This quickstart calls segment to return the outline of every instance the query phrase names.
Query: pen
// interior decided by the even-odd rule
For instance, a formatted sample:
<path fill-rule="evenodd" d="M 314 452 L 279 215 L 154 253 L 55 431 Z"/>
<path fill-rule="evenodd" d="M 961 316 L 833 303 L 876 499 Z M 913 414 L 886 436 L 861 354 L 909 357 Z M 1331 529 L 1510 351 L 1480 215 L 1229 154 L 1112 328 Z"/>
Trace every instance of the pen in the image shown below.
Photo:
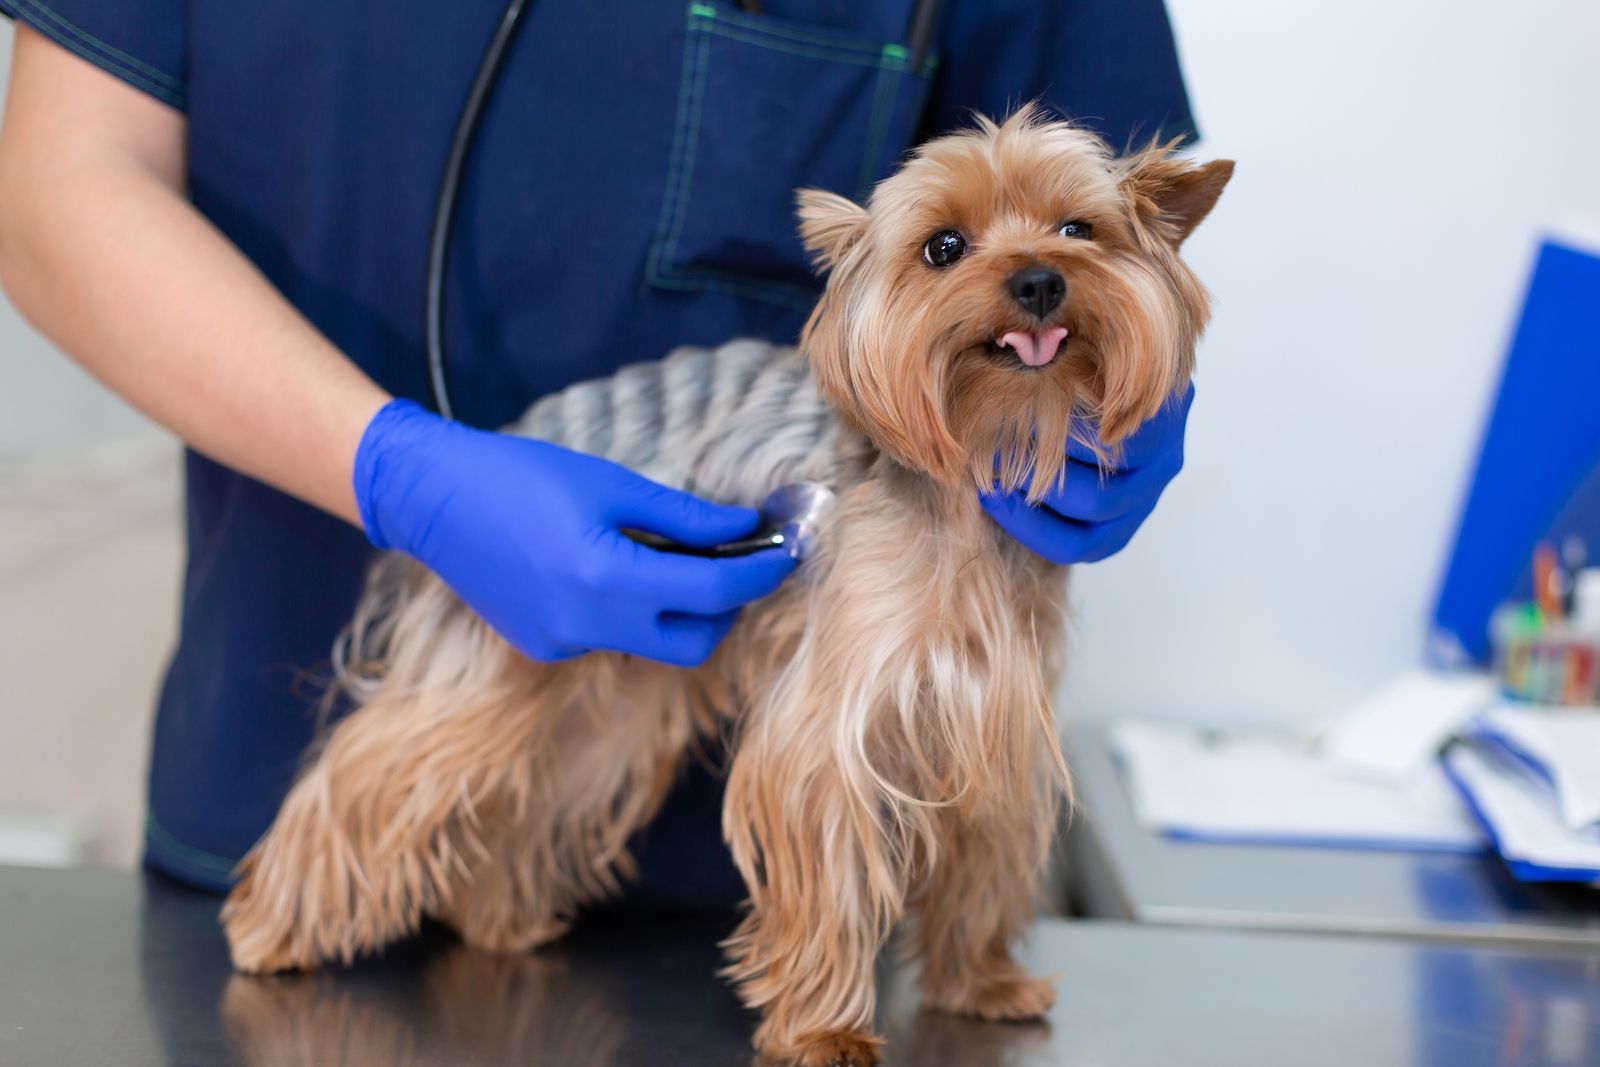
<path fill-rule="evenodd" d="M 1547 626 L 1558 623 L 1564 616 L 1561 592 L 1560 566 L 1555 547 L 1547 542 L 1540 542 L 1535 550 L 1533 561 L 1533 587 L 1534 597 Z"/>

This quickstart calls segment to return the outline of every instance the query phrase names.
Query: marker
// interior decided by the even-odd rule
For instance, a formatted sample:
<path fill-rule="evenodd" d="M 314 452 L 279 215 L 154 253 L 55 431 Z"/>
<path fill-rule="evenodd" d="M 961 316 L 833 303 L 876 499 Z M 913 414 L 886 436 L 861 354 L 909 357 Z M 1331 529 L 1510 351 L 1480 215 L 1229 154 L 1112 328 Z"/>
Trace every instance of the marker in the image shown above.
<path fill-rule="evenodd" d="M 1535 550 L 1533 561 L 1533 589 L 1535 599 L 1547 625 L 1555 624 L 1563 619 L 1562 581 L 1559 575 L 1560 565 L 1555 547 L 1547 542 L 1540 542 Z"/>

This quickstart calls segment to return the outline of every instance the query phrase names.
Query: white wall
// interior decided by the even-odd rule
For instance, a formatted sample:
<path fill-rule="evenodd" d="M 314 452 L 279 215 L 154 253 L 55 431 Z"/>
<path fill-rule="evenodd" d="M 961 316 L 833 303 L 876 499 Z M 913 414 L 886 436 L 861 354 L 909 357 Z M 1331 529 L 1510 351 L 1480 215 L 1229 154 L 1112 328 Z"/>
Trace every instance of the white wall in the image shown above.
<path fill-rule="evenodd" d="M 1415 658 L 1538 235 L 1549 226 L 1600 219 L 1600 4 L 1590 0 L 1531 0 L 1513 5 L 1454 0 L 1168 0 L 1202 132 L 1198 155 L 1236 158 L 1239 172 L 1216 212 L 1189 243 L 1189 259 L 1217 296 L 1216 316 L 1204 348 L 1185 471 L 1128 552 L 1075 574 L 1080 615 L 1068 691 L 1074 707 L 1089 716 L 1141 711 L 1195 719 L 1304 721 L 1324 716 Z"/>
<path fill-rule="evenodd" d="M 7 303 L 0 303 L 0 457 L 59 451 L 134 434 L 155 433 L 146 419 L 99 385 L 35 333 Z"/>

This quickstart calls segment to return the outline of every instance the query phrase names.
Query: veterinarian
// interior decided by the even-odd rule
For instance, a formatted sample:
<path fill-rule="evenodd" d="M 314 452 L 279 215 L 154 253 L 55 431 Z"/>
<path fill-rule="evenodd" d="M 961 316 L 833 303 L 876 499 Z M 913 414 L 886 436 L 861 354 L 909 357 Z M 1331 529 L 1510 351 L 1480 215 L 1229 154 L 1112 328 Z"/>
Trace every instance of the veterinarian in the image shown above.
<path fill-rule="evenodd" d="M 223 890 L 237 861 L 269 824 L 313 735 L 317 672 L 352 608 L 375 545 L 421 558 L 519 649 L 545 660 L 609 648 L 685 665 L 705 659 L 743 604 L 772 592 L 792 566 L 780 551 L 720 562 L 654 553 L 622 539 L 619 527 L 646 528 L 689 543 L 716 544 L 749 532 L 757 516 L 654 484 L 602 460 L 492 433 L 541 395 L 686 343 L 713 345 L 742 334 L 791 341 L 820 290 L 794 233 L 792 189 L 815 184 L 860 198 L 919 139 L 1037 96 L 1123 145 L 1194 129 L 1161 0 L 945 0 L 926 49 L 907 47 L 927 0 L 819 1 L 533 2 L 485 107 L 461 181 L 441 307 L 453 423 L 430 411 L 423 313 L 430 227 L 455 124 L 502 10 L 498 0 L 422 5 L 402 0 L 242 4 L 195 0 L 0 0 L 18 27 L 0 153 L 0 277 L 19 309 L 90 373 L 187 442 L 187 559 L 179 640 L 159 699 L 151 768 L 146 864 L 194 885 Z M 1044 509 L 990 498 L 989 513 L 1027 547 L 1060 563 L 1098 560 L 1126 544 L 1180 464 L 1187 401 L 1138 432 L 1117 474 L 1076 478 Z M 639 845 L 642 898 L 728 903 L 743 893 L 719 840 L 715 779 L 693 773 Z"/>

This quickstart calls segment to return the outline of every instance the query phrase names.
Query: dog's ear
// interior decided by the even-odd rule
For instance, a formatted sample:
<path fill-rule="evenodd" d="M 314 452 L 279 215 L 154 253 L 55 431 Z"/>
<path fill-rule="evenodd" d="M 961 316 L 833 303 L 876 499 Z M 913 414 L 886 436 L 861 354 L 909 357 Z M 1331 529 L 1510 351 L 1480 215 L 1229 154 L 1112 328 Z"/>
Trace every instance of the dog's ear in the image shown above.
<path fill-rule="evenodd" d="M 799 231 L 805 246 L 819 270 L 829 269 L 836 265 L 865 231 L 869 215 L 864 208 L 845 197 L 820 189 L 804 188 L 797 191 L 796 198 L 800 222 Z"/>
<path fill-rule="evenodd" d="M 1234 161 L 1218 160 L 1198 166 L 1184 160 L 1167 158 L 1168 145 L 1149 149 L 1132 158 L 1122 180 L 1122 186 L 1136 212 L 1145 217 L 1160 220 L 1170 234 L 1174 245 L 1181 244 L 1210 212 L 1233 174 Z"/>

